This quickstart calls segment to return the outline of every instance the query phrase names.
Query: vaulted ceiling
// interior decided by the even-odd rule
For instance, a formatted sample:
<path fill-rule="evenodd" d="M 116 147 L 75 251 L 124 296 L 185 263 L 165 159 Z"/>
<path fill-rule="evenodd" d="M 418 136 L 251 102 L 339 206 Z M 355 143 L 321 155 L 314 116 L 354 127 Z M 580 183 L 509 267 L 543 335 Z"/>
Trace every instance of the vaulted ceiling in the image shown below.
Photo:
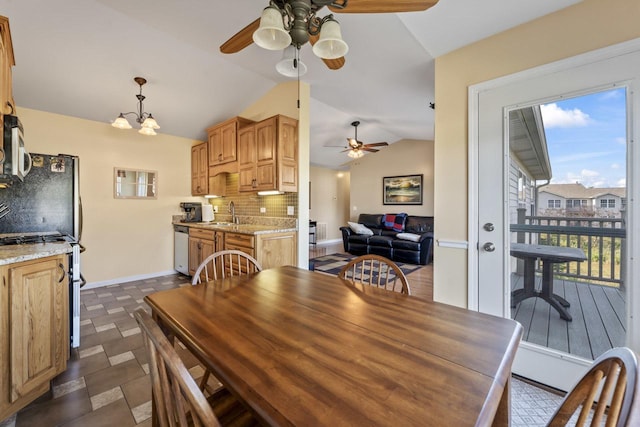
<path fill-rule="evenodd" d="M 146 110 L 152 112 L 162 127 L 158 132 L 205 141 L 207 127 L 239 113 L 274 86 L 289 79 L 275 72 L 275 65 L 281 58 L 281 52 L 268 51 L 253 45 L 233 55 L 220 54 L 219 45 L 260 15 L 268 0 L 135 0 L 0 0 L 0 14 L 9 17 L 16 60 L 14 71 L 14 97 L 18 106 L 109 123 L 120 111 L 134 111 L 138 89 L 132 78 L 141 75 L 149 81 L 143 90 Z M 309 45 L 302 46 L 301 57 L 310 71 L 301 79 L 311 86 L 311 158 L 314 165 L 340 169 L 349 159 L 340 149 L 353 134 L 352 121 L 361 120 L 357 135 L 363 142 L 386 141 L 392 143 L 402 139 L 432 140 L 434 135 L 434 111 L 428 107 L 434 99 L 434 58 L 483 38 L 576 3 L 581 0 L 442 0 L 428 11 L 397 14 L 335 14 L 349 48 L 344 67 L 331 71 L 312 53 Z"/>

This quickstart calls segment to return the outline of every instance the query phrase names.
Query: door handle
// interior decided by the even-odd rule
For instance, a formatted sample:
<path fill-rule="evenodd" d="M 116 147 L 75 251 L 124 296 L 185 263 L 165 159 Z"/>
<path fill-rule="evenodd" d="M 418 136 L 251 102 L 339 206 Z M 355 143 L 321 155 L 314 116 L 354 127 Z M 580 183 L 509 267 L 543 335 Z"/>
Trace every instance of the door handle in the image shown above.
<path fill-rule="evenodd" d="M 485 223 L 483 227 L 485 231 L 490 232 L 494 231 L 495 228 L 493 223 Z"/>
<path fill-rule="evenodd" d="M 488 252 L 492 252 L 495 251 L 495 247 L 493 243 L 492 242 L 488 242 L 483 245 L 483 247 L 484 251 Z"/>

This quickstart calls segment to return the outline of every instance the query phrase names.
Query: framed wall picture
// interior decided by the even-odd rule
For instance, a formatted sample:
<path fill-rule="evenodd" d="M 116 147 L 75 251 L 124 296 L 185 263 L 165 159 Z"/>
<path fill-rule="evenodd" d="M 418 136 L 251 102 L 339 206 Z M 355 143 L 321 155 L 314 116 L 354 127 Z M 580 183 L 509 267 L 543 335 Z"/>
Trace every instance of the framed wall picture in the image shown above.
<path fill-rule="evenodd" d="M 423 205 L 423 174 L 418 175 L 412 175 L 385 177 L 383 179 L 383 205 Z"/>

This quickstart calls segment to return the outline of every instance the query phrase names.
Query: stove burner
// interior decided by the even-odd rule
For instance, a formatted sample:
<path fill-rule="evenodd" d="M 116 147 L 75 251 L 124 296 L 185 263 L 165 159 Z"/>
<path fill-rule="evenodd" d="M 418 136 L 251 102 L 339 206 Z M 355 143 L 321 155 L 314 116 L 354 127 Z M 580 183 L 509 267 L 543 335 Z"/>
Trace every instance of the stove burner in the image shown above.
<path fill-rule="evenodd" d="M 74 243 L 76 242 L 74 238 L 70 236 L 64 235 L 57 233 L 51 233 L 47 234 L 23 235 L 6 237 L 0 238 L 0 246 L 17 245 L 27 244 L 44 243 L 66 242 L 70 243 Z"/>

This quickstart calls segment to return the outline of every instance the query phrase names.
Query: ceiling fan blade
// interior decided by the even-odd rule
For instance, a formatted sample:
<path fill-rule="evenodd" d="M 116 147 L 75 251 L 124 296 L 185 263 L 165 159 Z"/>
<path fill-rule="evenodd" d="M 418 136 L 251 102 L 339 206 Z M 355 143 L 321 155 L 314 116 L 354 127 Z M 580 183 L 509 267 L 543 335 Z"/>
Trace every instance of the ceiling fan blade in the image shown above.
<path fill-rule="evenodd" d="M 329 9 L 333 12 L 340 13 L 386 13 L 407 12 L 424 11 L 437 4 L 438 0 L 396 0 L 392 1 L 386 0 L 347 0 L 335 0 L 333 5 L 329 5 Z M 347 7 L 341 8 L 344 3 L 347 3 Z"/>
<path fill-rule="evenodd" d="M 379 142 L 375 143 L 372 143 L 364 144 L 365 147 L 384 146 L 386 146 L 390 145 L 386 142 Z"/>
<path fill-rule="evenodd" d="M 322 59 L 325 64 L 329 69 L 333 70 L 337 70 L 341 68 L 345 64 L 345 60 L 344 56 L 339 58 L 333 59 Z M 312 46 L 318 41 L 319 37 L 319 35 L 309 35 L 309 39 L 310 43 Z"/>
<path fill-rule="evenodd" d="M 380 150 L 376 149 L 375 149 L 364 146 L 360 149 L 366 151 L 371 152 L 377 152 Z"/>
<path fill-rule="evenodd" d="M 341 153 L 345 152 L 352 151 L 352 148 L 348 148 L 346 149 L 341 151 Z"/>
<path fill-rule="evenodd" d="M 260 17 L 245 27 L 233 36 L 220 46 L 220 52 L 227 54 L 236 53 L 240 51 L 253 43 L 253 33 L 259 28 L 260 22 Z"/>

